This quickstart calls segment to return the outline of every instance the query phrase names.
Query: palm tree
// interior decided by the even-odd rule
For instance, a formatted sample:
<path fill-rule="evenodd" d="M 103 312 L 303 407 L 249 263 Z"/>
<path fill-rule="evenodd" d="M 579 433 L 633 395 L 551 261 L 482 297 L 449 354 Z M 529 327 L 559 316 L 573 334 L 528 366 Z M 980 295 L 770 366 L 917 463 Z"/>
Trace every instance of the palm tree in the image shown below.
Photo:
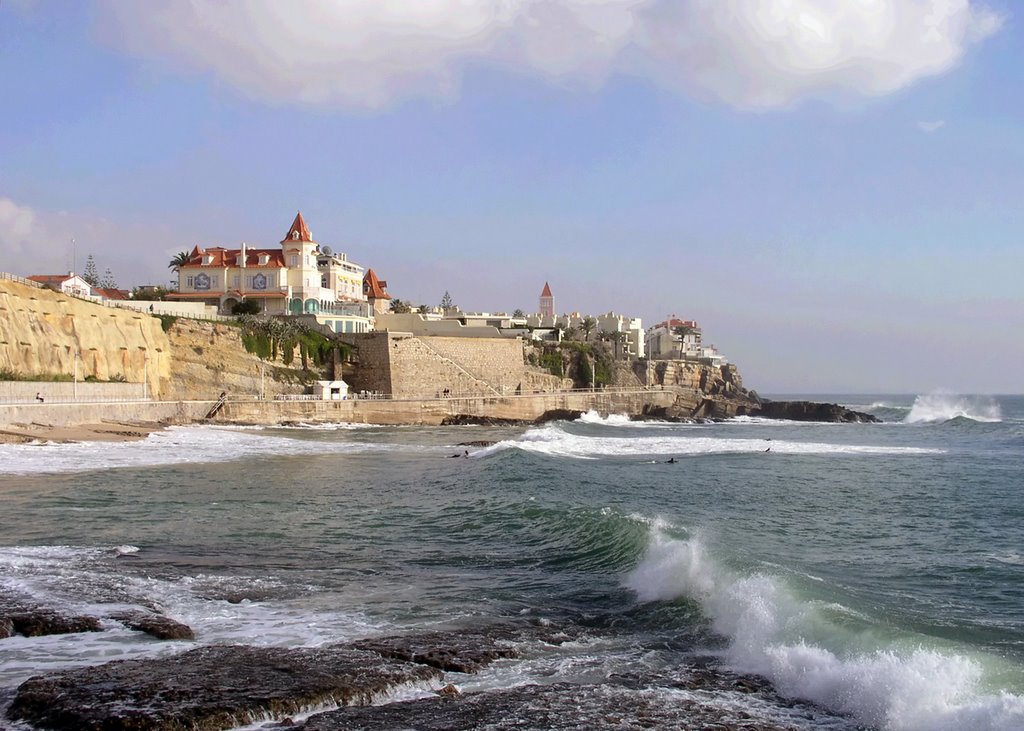
<path fill-rule="evenodd" d="M 584 334 L 584 340 L 588 342 L 591 333 L 597 325 L 596 320 L 592 317 L 584 317 L 580 324 L 580 328 Z"/>
<path fill-rule="evenodd" d="M 167 267 L 177 272 L 180 268 L 188 262 L 190 258 L 189 252 L 185 251 L 180 251 L 172 257 Z"/>
<path fill-rule="evenodd" d="M 682 360 L 682 351 L 685 338 L 689 335 L 696 331 L 696 328 L 685 325 L 673 326 L 673 334 L 679 338 L 679 359 Z"/>

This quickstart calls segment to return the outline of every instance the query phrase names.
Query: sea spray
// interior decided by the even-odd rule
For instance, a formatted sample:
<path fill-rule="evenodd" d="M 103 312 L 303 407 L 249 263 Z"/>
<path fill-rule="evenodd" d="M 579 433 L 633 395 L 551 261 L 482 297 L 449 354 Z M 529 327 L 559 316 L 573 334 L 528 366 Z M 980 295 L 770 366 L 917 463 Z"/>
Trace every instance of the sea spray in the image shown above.
<path fill-rule="evenodd" d="M 643 602 L 686 598 L 698 602 L 711 621 L 714 631 L 729 640 L 722 659 L 737 670 L 767 677 L 780 692 L 854 717 L 863 723 L 892 731 L 951 731 L 967 728 L 1006 731 L 1024 729 L 1024 697 L 1006 692 L 987 694 L 984 683 L 985 664 L 995 664 L 994 659 L 969 655 L 955 647 L 934 647 L 938 642 L 920 636 L 885 645 L 868 633 L 855 633 L 827 621 L 814 602 L 796 597 L 781 577 L 763 573 L 744 575 L 730 571 L 709 556 L 701 538 L 676 539 L 667 535 L 664 523 L 652 524 L 647 553 L 623 581 Z"/>
<path fill-rule="evenodd" d="M 990 397 L 972 396 L 963 396 L 945 392 L 935 392 L 917 396 L 911 409 L 905 418 L 906 423 L 944 422 L 957 418 L 964 418 L 981 422 L 1000 422 L 1002 418 L 1001 409 L 998 403 Z"/>

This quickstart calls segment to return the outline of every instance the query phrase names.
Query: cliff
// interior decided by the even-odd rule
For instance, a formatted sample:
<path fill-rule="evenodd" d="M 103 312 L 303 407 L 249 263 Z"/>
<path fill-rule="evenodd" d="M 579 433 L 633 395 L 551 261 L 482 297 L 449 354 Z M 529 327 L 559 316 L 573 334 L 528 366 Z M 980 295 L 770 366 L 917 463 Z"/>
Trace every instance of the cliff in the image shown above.
<path fill-rule="evenodd" d="M 0 280 L 0 371 L 23 378 L 38 376 L 44 381 L 63 376 L 70 381 L 76 372 L 79 380 L 142 382 L 147 379 L 151 396 L 158 399 L 171 376 L 170 344 L 159 319 L 137 312 L 106 307 L 46 289 L 36 288 L 8 280 Z"/>

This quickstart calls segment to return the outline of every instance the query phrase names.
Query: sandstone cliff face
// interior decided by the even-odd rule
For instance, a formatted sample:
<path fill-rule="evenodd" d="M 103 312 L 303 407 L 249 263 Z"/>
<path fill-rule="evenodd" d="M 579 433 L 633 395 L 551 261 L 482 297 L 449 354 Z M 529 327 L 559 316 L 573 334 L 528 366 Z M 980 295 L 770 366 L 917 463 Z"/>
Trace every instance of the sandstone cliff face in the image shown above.
<path fill-rule="evenodd" d="M 273 362 L 264 361 L 246 351 L 242 343 L 240 328 L 229 325 L 179 318 L 169 329 L 168 336 L 172 360 L 168 379 L 162 388 L 163 398 L 178 400 L 202 400 L 215 399 L 222 390 L 233 396 L 264 394 L 268 400 L 279 393 L 304 393 L 305 383 L 299 370 L 286 367 L 281 361 Z M 323 377 L 318 373 L 306 374 L 306 381 Z"/>
<path fill-rule="evenodd" d="M 103 306 L 46 289 L 35 288 L 7 280 L 0 280 L 0 368 L 31 376 L 51 377 L 57 375 L 73 376 L 76 370 L 80 380 L 91 377 L 101 381 L 120 380 L 136 383 L 148 382 L 151 396 L 161 398 L 161 388 L 170 378 L 171 360 L 167 335 L 163 331 L 159 319 L 142 313 Z"/>
<path fill-rule="evenodd" d="M 743 387 L 741 375 L 735 365 L 713 366 L 685 360 L 660 360 L 637 364 L 643 375 L 637 374 L 650 386 L 676 392 L 676 400 L 674 406 L 647 415 L 662 418 L 725 418 L 754 413 L 761 407 L 757 396 Z"/>

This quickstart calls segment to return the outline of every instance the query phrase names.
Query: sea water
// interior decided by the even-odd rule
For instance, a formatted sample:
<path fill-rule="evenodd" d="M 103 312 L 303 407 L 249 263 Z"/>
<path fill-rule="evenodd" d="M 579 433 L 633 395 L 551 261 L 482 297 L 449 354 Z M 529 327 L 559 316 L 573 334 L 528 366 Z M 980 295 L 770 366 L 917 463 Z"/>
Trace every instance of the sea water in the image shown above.
<path fill-rule="evenodd" d="M 701 699 L 795 728 L 930 730 L 1024 729 L 1024 397 L 922 396 L 817 397 L 877 415 L 881 424 L 820 424 L 741 418 L 707 425 L 636 422 L 612 414 L 534 427 L 364 427 L 312 424 L 289 428 L 177 427 L 128 444 L 0 445 L 0 592 L 103 619 L 105 632 L 0 640 L 0 706 L 8 704 L 17 685 L 33 674 L 118 659 L 182 652 L 193 643 L 161 643 L 124 628 L 109 617 L 127 608 L 156 609 L 193 627 L 199 644 L 234 643 L 295 647 L 522 617 L 578 628 L 579 640 L 494 665 L 459 682 L 464 692 L 560 681 L 593 683 L 629 672 L 642 680 L 637 692 L 662 692 L 665 705 L 686 700 L 664 680 L 701 657 L 724 670 L 766 678 L 788 703 L 726 693 Z"/>

